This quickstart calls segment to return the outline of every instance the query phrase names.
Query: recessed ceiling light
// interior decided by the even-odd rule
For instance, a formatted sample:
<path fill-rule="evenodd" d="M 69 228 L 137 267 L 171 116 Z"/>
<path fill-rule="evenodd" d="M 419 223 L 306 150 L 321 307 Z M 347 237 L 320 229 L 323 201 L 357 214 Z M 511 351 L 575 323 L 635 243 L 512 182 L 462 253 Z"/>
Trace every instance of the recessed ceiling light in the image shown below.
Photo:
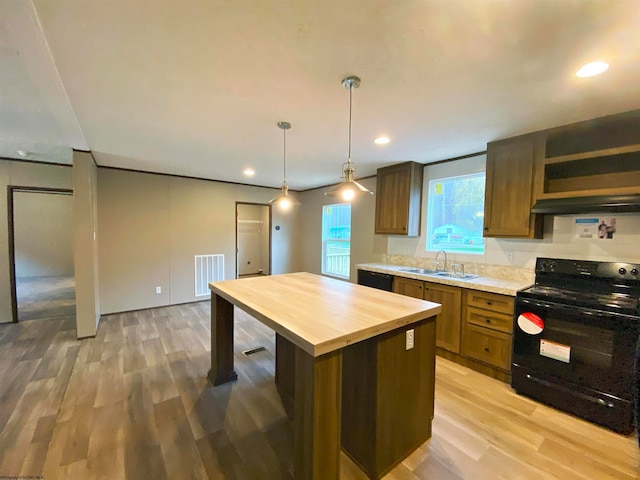
<path fill-rule="evenodd" d="M 255 171 L 252 169 L 250 168 L 246 168 L 243 173 L 247 176 L 251 176 L 255 175 Z"/>
<path fill-rule="evenodd" d="M 386 144 L 390 142 L 390 139 L 387 137 L 382 136 L 375 139 L 374 142 L 375 143 L 379 145 Z"/>
<path fill-rule="evenodd" d="M 597 75 L 604 72 L 609 68 L 609 64 L 601 61 L 594 61 L 583 66 L 576 72 L 576 76 L 581 77 L 589 77 Z"/>

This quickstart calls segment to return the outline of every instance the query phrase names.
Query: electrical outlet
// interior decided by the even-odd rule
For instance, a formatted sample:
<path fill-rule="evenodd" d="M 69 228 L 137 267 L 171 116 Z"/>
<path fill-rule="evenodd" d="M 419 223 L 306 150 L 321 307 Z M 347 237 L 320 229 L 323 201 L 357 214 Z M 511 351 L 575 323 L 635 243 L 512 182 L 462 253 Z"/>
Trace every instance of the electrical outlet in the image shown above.
<path fill-rule="evenodd" d="M 161 286 L 157 286 L 156 289 L 156 294 L 161 294 Z"/>
<path fill-rule="evenodd" d="M 414 348 L 414 329 L 411 329 L 406 331 L 406 350 L 410 350 L 410 349 Z"/>

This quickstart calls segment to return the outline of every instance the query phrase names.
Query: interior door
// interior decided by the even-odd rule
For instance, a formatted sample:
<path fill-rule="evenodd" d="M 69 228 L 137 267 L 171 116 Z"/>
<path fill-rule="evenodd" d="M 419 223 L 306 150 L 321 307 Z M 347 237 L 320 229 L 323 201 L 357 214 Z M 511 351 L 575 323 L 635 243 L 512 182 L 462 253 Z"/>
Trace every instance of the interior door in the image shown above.
<path fill-rule="evenodd" d="M 271 271 L 271 206 L 266 204 L 242 203 L 238 202 L 236 206 L 236 278 L 259 275 L 269 275 Z"/>
<path fill-rule="evenodd" d="M 73 242 L 73 216 L 72 191 L 64 189 L 51 189 L 13 186 L 9 191 L 9 221 L 10 267 L 13 321 L 56 318 L 75 314 L 75 292 Z"/>

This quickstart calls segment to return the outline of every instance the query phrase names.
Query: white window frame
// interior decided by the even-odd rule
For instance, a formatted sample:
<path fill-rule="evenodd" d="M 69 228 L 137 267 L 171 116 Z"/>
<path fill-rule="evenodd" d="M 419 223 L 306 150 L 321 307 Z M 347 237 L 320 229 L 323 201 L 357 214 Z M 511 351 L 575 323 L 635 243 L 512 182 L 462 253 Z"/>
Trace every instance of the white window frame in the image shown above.
<path fill-rule="evenodd" d="M 334 207 L 349 206 L 350 212 L 351 214 L 351 203 L 344 203 L 323 205 L 322 210 L 322 225 L 321 227 L 322 243 L 321 274 L 347 280 L 350 278 L 351 264 L 351 252 L 350 248 L 351 238 L 351 230 L 349 239 L 325 238 L 325 215 L 327 208 Z M 343 243 L 349 245 L 348 259 L 346 267 L 346 274 L 330 270 L 327 260 L 327 245 L 328 241 L 335 243 Z M 340 260 L 336 260 L 337 263 L 343 262 Z M 351 228 L 351 221 L 349 226 Z"/>
<path fill-rule="evenodd" d="M 425 250 L 428 252 L 436 252 L 442 250 L 448 253 L 475 255 L 484 255 L 487 243 L 483 240 L 481 251 L 474 251 L 468 248 L 456 248 L 449 245 L 440 245 L 433 243 L 434 217 L 431 211 L 435 202 L 435 184 L 452 180 L 475 177 L 481 177 L 486 178 L 486 171 L 477 172 L 459 175 L 455 175 L 439 176 L 428 181 L 427 186 L 426 227 Z M 482 218 L 484 214 L 484 200 L 483 198 L 482 208 L 479 212 L 479 217 Z M 482 237 L 482 229 L 477 236 Z"/>

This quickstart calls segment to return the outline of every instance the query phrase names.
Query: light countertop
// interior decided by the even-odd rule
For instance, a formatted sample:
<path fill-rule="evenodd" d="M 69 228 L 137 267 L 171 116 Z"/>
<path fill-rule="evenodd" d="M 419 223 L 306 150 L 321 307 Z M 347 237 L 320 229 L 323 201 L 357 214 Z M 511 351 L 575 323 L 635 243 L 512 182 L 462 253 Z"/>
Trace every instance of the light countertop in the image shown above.
<path fill-rule="evenodd" d="M 269 327 L 313 356 L 321 355 L 396 329 L 437 315 L 441 310 L 440 304 L 383 291 L 375 290 L 348 282 L 303 272 L 208 283 L 210 290 L 250 314 Z"/>
<path fill-rule="evenodd" d="M 379 273 L 384 273 L 402 277 L 471 289 L 512 296 L 515 296 L 517 291 L 530 285 L 530 283 L 526 283 L 510 280 L 479 276 L 475 278 L 464 280 L 452 277 L 442 277 L 431 275 L 403 271 L 400 269 L 415 268 L 404 265 L 396 265 L 372 263 L 355 265 L 357 269 L 366 270 Z"/>

